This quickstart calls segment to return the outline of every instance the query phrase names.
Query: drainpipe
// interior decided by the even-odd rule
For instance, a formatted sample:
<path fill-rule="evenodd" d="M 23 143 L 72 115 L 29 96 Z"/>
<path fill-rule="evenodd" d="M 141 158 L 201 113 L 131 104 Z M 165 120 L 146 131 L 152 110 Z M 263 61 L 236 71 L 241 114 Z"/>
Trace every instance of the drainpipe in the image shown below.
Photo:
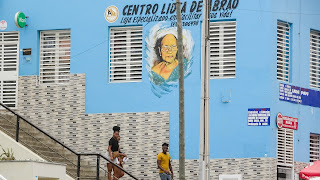
<path fill-rule="evenodd" d="M 209 57 L 209 53 L 210 49 L 209 42 L 209 24 L 210 20 L 209 16 L 210 12 L 209 0 L 203 0 L 203 19 L 201 33 L 201 96 L 200 129 L 200 143 L 199 147 L 200 149 L 199 154 L 200 160 L 200 164 L 199 180 L 210 180 L 210 79 L 209 64 L 210 66 Z"/>

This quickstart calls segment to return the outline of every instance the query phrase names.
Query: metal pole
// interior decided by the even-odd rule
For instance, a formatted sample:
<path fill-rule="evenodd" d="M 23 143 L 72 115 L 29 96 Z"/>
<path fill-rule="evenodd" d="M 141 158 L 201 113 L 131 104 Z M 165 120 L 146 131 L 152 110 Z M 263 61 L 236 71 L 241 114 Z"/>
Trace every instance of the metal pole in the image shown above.
<path fill-rule="evenodd" d="M 177 25 L 178 37 L 177 36 L 178 54 L 179 74 L 179 179 L 181 180 L 185 180 L 185 127 L 184 106 L 184 71 L 183 50 L 182 25 L 181 8 L 181 4 L 180 0 L 176 0 Z"/>
<path fill-rule="evenodd" d="M 99 175 L 100 177 L 99 173 L 100 169 L 100 157 L 101 156 L 97 155 L 97 175 L 96 179 L 99 180 Z"/>
<path fill-rule="evenodd" d="M 199 153 L 200 159 L 200 165 L 199 180 L 210 180 L 210 77 L 209 64 L 210 66 L 209 57 L 209 28 L 210 18 L 209 20 L 210 9 L 209 0 L 203 0 L 203 17 L 201 37 L 201 95 L 201 101 L 200 124 L 200 149 Z"/>
<path fill-rule="evenodd" d="M 80 156 L 82 155 L 78 154 L 77 156 L 78 156 L 77 170 L 77 179 L 79 180 L 80 178 L 80 159 L 81 161 Z"/>
<path fill-rule="evenodd" d="M 19 124 L 20 120 L 19 116 L 17 116 L 17 120 L 16 129 L 16 142 L 20 141 L 19 140 L 19 130 L 20 122 Z"/>

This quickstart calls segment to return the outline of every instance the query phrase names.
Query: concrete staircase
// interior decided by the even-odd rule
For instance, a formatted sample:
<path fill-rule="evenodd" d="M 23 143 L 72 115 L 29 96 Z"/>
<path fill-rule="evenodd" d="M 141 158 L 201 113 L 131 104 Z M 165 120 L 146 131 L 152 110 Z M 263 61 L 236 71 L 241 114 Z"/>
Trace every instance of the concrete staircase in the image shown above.
<path fill-rule="evenodd" d="M 58 143 L 53 140 L 52 139 L 24 121 L 20 119 L 19 127 L 20 125 L 19 138 L 19 143 L 20 143 L 44 159 L 50 162 L 54 162 L 59 163 L 66 164 L 67 174 L 73 178 L 77 180 L 77 170 L 78 156 Z M 14 139 L 16 139 L 16 130 L 17 116 L 13 115 L 9 115 L 9 113 L 3 110 L 0 110 L 0 130 L 2 131 Z M 80 177 L 81 180 L 90 179 L 96 179 L 96 159 L 93 157 L 83 157 L 80 162 L 81 166 Z M 99 175 L 101 180 L 107 180 L 106 171 L 107 170 L 105 164 L 108 162 L 104 161 L 100 161 L 100 165 L 103 169 L 100 168 Z"/>

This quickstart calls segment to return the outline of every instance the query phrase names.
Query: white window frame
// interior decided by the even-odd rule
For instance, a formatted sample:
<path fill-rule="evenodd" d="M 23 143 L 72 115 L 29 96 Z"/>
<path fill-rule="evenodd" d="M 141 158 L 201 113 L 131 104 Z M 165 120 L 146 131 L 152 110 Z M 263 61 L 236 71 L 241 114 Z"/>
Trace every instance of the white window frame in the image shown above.
<path fill-rule="evenodd" d="M 209 32 L 210 46 L 209 59 L 210 57 L 210 79 L 223 79 L 236 78 L 236 26 L 236 21 L 218 21 L 216 22 L 210 22 Z"/>
<path fill-rule="evenodd" d="M 277 131 L 277 168 L 280 169 L 287 169 L 291 170 L 291 177 L 294 178 L 294 131 L 293 129 L 283 128 L 278 128 Z"/>
<path fill-rule="evenodd" d="M 227 174 L 223 174 L 219 175 L 219 180 L 232 179 L 230 178 L 235 179 L 236 178 L 238 180 L 242 180 L 242 175 L 240 174 L 233 174 L 231 175 Z"/>
<path fill-rule="evenodd" d="M 294 164 L 294 131 L 293 129 L 283 128 L 278 128 L 277 131 L 277 153 L 278 165 L 292 167 Z"/>
<path fill-rule="evenodd" d="M 320 46 L 320 31 L 312 30 L 310 32 L 310 87 L 316 88 L 320 88 Z"/>
<path fill-rule="evenodd" d="M 14 31 L 10 32 L 0 32 L 0 102 L 2 102 L 7 106 L 14 109 L 17 109 L 18 105 L 18 83 L 19 61 L 19 32 L 17 31 Z M 5 54 L 7 58 L 6 63 L 3 58 L 3 54 Z M 2 68 L 7 67 L 6 70 Z M 7 48 L 6 52 L 5 53 L 5 48 Z"/>
<path fill-rule="evenodd" d="M 71 50 L 71 33 L 70 28 L 66 30 L 46 30 L 40 32 L 40 45 L 39 56 L 40 60 L 39 67 L 39 83 L 48 85 L 57 84 L 65 84 L 69 82 L 70 76 L 70 66 L 71 58 L 70 60 Z"/>
<path fill-rule="evenodd" d="M 138 82 L 142 82 L 142 74 L 143 52 L 143 26 L 127 26 L 125 27 L 110 27 L 109 32 L 109 67 L 108 71 L 109 77 L 109 83 L 115 83 Z"/>
<path fill-rule="evenodd" d="M 294 167 L 290 167 L 282 166 L 278 165 L 277 168 L 277 179 L 279 179 L 278 174 L 280 173 L 278 172 L 280 169 L 283 170 L 288 171 L 288 175 L 290 173 L 291 178 L 286 177 L 286 180 L 294 180 L 295 176 L 294 175 Z"/>
<path fill-rule="evenodd" d="M 291 29 L 291 25 L 287 22 L 278 21 L 277 24 L 277 79 L 281 81 L 288 82 L 290 81 L 290 72 L 291 66 L 290 62 L 291 54 L 291 41 L 290 37 Z"/>
<path fill-rule="evenodd" d="M 316 161 L 320 159 L 320 135 L 318 134 L 316 134 L 310 133 L 310 154 L 309 152 L 310 156 L 309 155 L 310 159 L 310 162 L 312 162 Z"/>

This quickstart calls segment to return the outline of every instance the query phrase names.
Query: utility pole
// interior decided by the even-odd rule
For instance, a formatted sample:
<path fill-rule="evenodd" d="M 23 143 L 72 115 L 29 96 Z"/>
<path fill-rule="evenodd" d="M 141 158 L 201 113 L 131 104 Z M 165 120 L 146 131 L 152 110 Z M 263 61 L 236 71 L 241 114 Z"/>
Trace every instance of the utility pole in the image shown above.
<path fill-rule="evenodd" d="M 200 125 L 200 148 L 199 152 L 200 160 L 200 164 L 199 180 L 210 180 L 210 77 L 209 64 L 210 66 L 209 57 L 209 53 L 210 49 L 209 42 L 209 33 L 210 15 L 209 17 L 210 11 L 210 4 L 209 0 L 203 0 L 203 18 L 201 34 L 201 92 Z"/>
<path fill-rule="evenodd" d="M 183 50 L 183 45 L 182 26 L 181 9 L 181 5 L 180 0 L 176 0 L 177 23 L 177 27 L 178 35 L 177 39 L 178 51 L 178 55 L 179 75 L 179 180 L 185 180 L 185 126 L 184 105 L 184 71 Z"/>

